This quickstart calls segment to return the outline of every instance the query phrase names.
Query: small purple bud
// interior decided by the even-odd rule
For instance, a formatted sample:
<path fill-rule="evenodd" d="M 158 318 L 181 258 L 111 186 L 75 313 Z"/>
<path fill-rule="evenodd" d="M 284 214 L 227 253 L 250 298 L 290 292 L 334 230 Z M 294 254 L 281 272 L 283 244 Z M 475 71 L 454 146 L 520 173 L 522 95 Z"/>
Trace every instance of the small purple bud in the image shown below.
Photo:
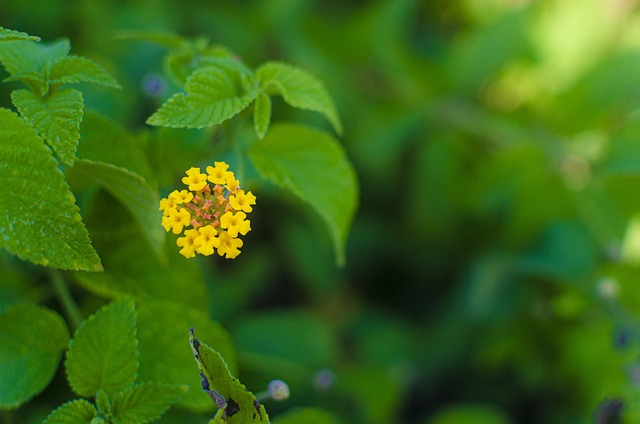
<path fill-rule="evenodd" d="M 270 396 L 273 400 L 280 401 L 287 399 L 290 395 L 289 387 L 284 381 L 280 380 L 272 380 L 267 387 L 268 392 Z"/>
<path fill-rule="evenodd" d="M 152 73 L 145 76 L 142 81 L 142 89 L 144 93 L 150 97 L 156 98 L 161 97 L 164 95 L 167 89 L 167 84 L 164 78 L 158 74 Z"/>
<path fill-rule="evenodd" d="M 313 384 L 315 388 L 319 391 L 326 391 L 330 389 L 334 385 L 336 377 L 334 372 L 328 368 L 324 368 L 317 371 L 314 377 Z"/>

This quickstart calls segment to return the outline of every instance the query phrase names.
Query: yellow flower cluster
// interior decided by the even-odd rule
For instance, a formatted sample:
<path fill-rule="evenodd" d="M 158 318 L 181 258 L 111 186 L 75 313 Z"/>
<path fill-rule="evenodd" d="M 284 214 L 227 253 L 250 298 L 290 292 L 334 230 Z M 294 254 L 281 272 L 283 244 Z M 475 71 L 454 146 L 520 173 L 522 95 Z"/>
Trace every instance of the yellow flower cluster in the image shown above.
<path fill-rule="evenodd" d="M 244 242 L 237 236 L 245 235 L 251 230 L 249 221 L 246 214 L 252 211 L 256 198 L 251 192 L 244 192 L 232 172 L 228 170 L 229 165 L 224 162 L 214 162 L 214 167 L 208 166 L 205 173 L 201 173 L 200 168 L 191 167 L 181 181 L 188 186 L 188 190 L 174 191 L 166 198 L 161 199 L 159 209 L 163 211 L 162 225 L 168 233 L 169 230 L 178 235 L 184 231 L 184 236 L 177 239 L 177 245 L 181 248 L 180 253 L 187 258 L 195 257 L 196 253 L 208 256 L 215 252 L 231 260 L 239 255 Z"/>

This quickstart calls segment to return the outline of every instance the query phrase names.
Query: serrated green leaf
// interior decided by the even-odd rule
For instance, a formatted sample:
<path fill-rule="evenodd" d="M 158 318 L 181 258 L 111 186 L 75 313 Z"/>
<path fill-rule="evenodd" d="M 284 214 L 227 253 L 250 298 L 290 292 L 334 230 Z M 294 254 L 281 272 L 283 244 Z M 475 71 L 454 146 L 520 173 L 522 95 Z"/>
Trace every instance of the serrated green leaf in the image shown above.
<path fill-rule="evenodd" d="M 87 58 L 78 56 L 67 56 L 59 59 L 51 64 L 48 73 L 48 81 L 49 85 L 88 82 L 121 89 L 120 84 L 100 65 Z"/>
<path fill-rule="evenodd" d="M 163 104 L 161 108 L 146 121 L 150 125 L 163 126 L 175 128 L 201 128 L 218 124 L 234 116 L 246 108 L 257 97 L 257 90 L 252 75 L 241 74 L 236 70 L 229 67 L 215 66 L 209 66 L 196 71 L 188 77 L 185 88 L 187 93 L 178 93 Z"/>
<path fill-rule="evenodd" d="M 52 412 L 42 424 L 92 424 L 97 412 L 94 406 L 86 400 L 82 399 L 77 399 L 68 402 L 62 405 Z"/>
<path fill-rule="evenodd" d="M 28 71 L 44 72 L 48 64 L 65 56 L 70 52 L 70 44 L 68 39 L 62 39 L 57 41 L 48 43 L 40 43 L 32 41 L 16 41 L 9 43 L 0 43 L 0 61 L 8 72 L 12 75 L 18 74 L 19 72 Z"/>
<path fill-rule="evenodd" d="M 336 108 L 331 97 L 321 81 L 306 71 L 284 63 L 276 62 L 267 62 L 256 71 L 256 77 L 259 82 L 259 87 L 270 95 L 281 95 L 287 104 L 293 107 L 318 112 L 324 115 L 332 125 L 337 133 L 341 134 L 343 130 Z"/>
<path fill-rule="evenodd" d="M 136 314 L 133 302 L 125 300 L 116 300 L 101 309 L 82 323 L 76 332 L 68 350 L 65 363 L 68 379 L 71 387 L 79 396 L 93 397 L 99 389 L 104 389 L 110 396 L 132 385 L 136 377 L 138 366 L 138 355 L 136 333 Z"/>
<path fill-rule="evenodd" d="M 40 37 L 30 35 L 26 33 L 14 30 L 6 29 L 0 26 L 0 42 L 7 41 L 29 40 L 34 41 L 40 41 Z"/>
<path fill-rule="evenodd" d="M 312 206 L 315 211 L 324 219 L 334 244 L 338 265 L 345 264 L 345 247 L 347 236 L 358 204 L 358 184 L 355 172 L 344 151 L 337 141 L 327 133 L 295 124 L 275 124 L 270 130 L 264 139 L 253 144 L 249 151 L 249 155 L 256 168 L 263 177 L 289 190 Z"/>
<path fill-rule="evenodd" d="M 83 116 L 84 101 L 80 91 L 73 89 L 66 89 L 58 91 L 44 98 L 38 96 L 28 90 L 21 89 L 11 92 L 11 98 L 13 103 L 24 118 L 31 123 L 45 140 L 53 149 L 62 162 L 69 165 L 73 165 L 80 136 L 80 126 Z"/>
<path fill-rule="evenodd" d="M 259 139 L 263 139 L 266 134 L 270 124 L 271 116 L 271 101 L 268 95 L 261 91 L 257 96 L 254 105 L 254 127 Z"/>
<path fill-rule="evenodd" d="M 49 150 L 31 126 L 16 114 L 6 109 L 0 109 L 0 197 L 0 245 L 21 258 L 41 265 L 64 269 L 98 271 L 102 269 L 99 258 L 91 246 L 88 234 L 84 226 L 73 196 Z"/>
<path fill-rule="evenodd" d="M 118 200 L 127 210 L 139 225 L 147 242 L 149 247 L 157 257 L 164 258 L 163 246 L 166 234 L 162 227 L 158 224 L 161 220 L 161 213 L 158 209 L 159 199 L 157 192 L 151 189 L 142 177 L 128 170 L 109 164 L 82 159 L 77 161 L 73 168 L 73 172 L 88 181 L 92 181 L 103 187 Z"/>
<path fill-rule="evenodd" d="M 299 408 L 280 415 L 274 420 L 274 424 L 337 424 L 338 422 L 334 416 L 328 412 L 317 408 Z"/>
<path fill-rule="evenodd" d="M 120 424 L 144 424 L 155 420 L 159 418 L 168 410 L 172 403 L 176 401 L 180 394 L 179 387 L 171 384 L 155 382 L 145 382 L 134 386 L 124 390 L 115 395 L 113 403 L 113 414 Z"/>
<path fill-rule="evenodd" d="M 43 75 L 41 72 L 33 71 L 21 71 L 9 77 L 4 79 L 3 82 L 11 82 L 20 81 L 25 82 L 28 86 L 36 88 L 40 86 L 40 91 L 43 96 L 48 90 L 48 85 L 45 80 Z"/>
<path fill-rule="evenodd" d="M 178 404 L 193 411 L 204 412 L 211 410 L 211 400 L 201 389 L 200 377 L 193 367 L 193 358 L 191 352 L 178 342 L 184 340 L 185 330 L 195 325 L 209 342 L 216 346 L 225 356 L 229 362 L 231 369 L 235 369 L 235 353 L 228 333 L 217 323 L 213 321 L 205 314 L 195 309 L 170 302 L 151 301 L 139 303 L 138 331 L 140 343 L 140 379 L 159 381 L 177 385 L 183 385 L 189 387 L 188 391 L 183 394 Z"/>
<path fill-rule="evenodd" d="M 111 403 L 107 393 L 103 389 L 99 389 L 96 394 L 95 398 L 95 403 L 97 407 L 98 413 L 103 416 L 110 414 L 112 410 Z"/>
<path fill-rule="evenodd" d="M 65 322 L 58 314 L 46 308 L 33 304 L 17 304 L 6 309 L 0 316 L 0 409 L 14 409 L 30 399 L 44 389 L 52 379 L 58 367 L 62 353 L 67 346 L 69 339 L 69 335 Z"/>
<path fill-rule="evenodd" d="M 216 416 L 219 422 L 233 424 L 260 423 L 269 424 L 269 418 L 263 405 L 259 404 L 255 396 L 237 379 L 232 376 L 223 358 L 217 351 L 195 338 L 193 328 L 189 334 L 189 342 L 198 367 L 208 382 L 208 389 L 213 391 L 224 398 L 224 405 Z"/>

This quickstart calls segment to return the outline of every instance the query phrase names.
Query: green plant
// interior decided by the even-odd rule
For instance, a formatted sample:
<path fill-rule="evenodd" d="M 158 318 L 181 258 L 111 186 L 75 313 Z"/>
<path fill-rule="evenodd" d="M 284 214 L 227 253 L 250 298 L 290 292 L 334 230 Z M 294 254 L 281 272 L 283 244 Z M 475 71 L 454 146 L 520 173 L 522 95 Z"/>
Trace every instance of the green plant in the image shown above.
<path fill-rule="evenodd" d="M 221 409 L 211 422 L 270 422 L 265 409 L 231 374 L 237 370 L 234 348 L 226 331 L 207 314 L 206 289 L 200 265 L 177 254 L 174 236 L 166 237 L 161 225 L 160 191 L 168 191 L 187 162 L 192 167 L 224 159 L 232 164 L 240 181 L 272 182 L 305 201 L 322 218 L 333 242 L 337 264 L 345 264 L 345 241 L 357 206 L 358 184 L 352 167 L 338 141 L 330 133 L 298 123 L 271 123 L 271 96 L 280 96 L 292 107 L 321 113 L 339 135 L 343 129 L 334 105 L 323 84 L 307 72 L 282 62 L 269 62 L 251 70 L 226 48 L 209 45 L 204 39 L 188 40 L 171 34 L 122 32 L 117 38 L 159 43 L 169 49 L 164 61 L 166 73 L 181 90 L 166 101 L 147 121 L 150 126 L 205 129 L 195 134 L 205 148 L 187 148 L 187 135 L 168 129 L 133 131 L 86 107 L 82 91 L 69 85 L 90 83 L 112 88 L 121 88 L 108 71 L 88 58 L 71 55 L 68 39 L 47 43 L 27 34 L 0 28 L 0 60 L 10 75 L 6 82 L 22 82 L 27 88 L 13 90 L 10 99 L 19 113 L 0 108 L 0 247 L 40 268 L 3 256 L 0 271 L 16 276 L 15 293 L 20 302 L 12 302 L 10 295 L 0 307 L 0 409 L 14 409 L 29 401 L 49 385 L 66 350 L 65 371 L 70 388 L 81 399 L 69 400 L 49 414 L 44 423 L 143 423 L 157 419 L 171 406 L 206 414 L 217 406 Z M 312 408 L 283 415 L 281 422 L 331 423 L 333 418 Z M 189 328 L 194 326 L 215 349 L 191 337 L 191 345 L 203 376 L 199 377 L 185 340 Z M 235 236 L 248 233 L 248 221 L 222 217 L 222 227 Z M 79 293 L 92 310 L 111 301 L 85 320 L 85 311 L 75 303 L 70 281 L 87 291 Z M 37 303 L 49 303 L 49 291 L 55 295 L 67 319 L 66 323 L 55 310 Z M 169 154 L 164 143 L 179 145 L 182 155 Z M 237 204 L 240 195 L 234 190 L 238 217 L 248 210 Z M 70 343 L 67 324 L 74 333 Z M 21 296 L 30 290 L 41 294 Z M 49 280 L 50 290 L 40 285 Z M 253 112 L 253 125 L 246 119 Z"/>

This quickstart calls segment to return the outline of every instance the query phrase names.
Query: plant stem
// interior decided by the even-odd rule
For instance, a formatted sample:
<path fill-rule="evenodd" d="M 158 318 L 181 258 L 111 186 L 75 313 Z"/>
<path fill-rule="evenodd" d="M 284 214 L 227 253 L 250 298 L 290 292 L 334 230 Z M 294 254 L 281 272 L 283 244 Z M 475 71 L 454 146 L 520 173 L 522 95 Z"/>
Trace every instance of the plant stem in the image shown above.
<path fill-rule="evenodd" d="M 72 297 L 68 287 L 60 272 L 53 270 L 51 273 L 51 278 L 50 280 L 55 293 L 58 299 L 61 303 L 73 330 L 75 331 L 83 320 L 82 315 L 77 305 Z"/>

